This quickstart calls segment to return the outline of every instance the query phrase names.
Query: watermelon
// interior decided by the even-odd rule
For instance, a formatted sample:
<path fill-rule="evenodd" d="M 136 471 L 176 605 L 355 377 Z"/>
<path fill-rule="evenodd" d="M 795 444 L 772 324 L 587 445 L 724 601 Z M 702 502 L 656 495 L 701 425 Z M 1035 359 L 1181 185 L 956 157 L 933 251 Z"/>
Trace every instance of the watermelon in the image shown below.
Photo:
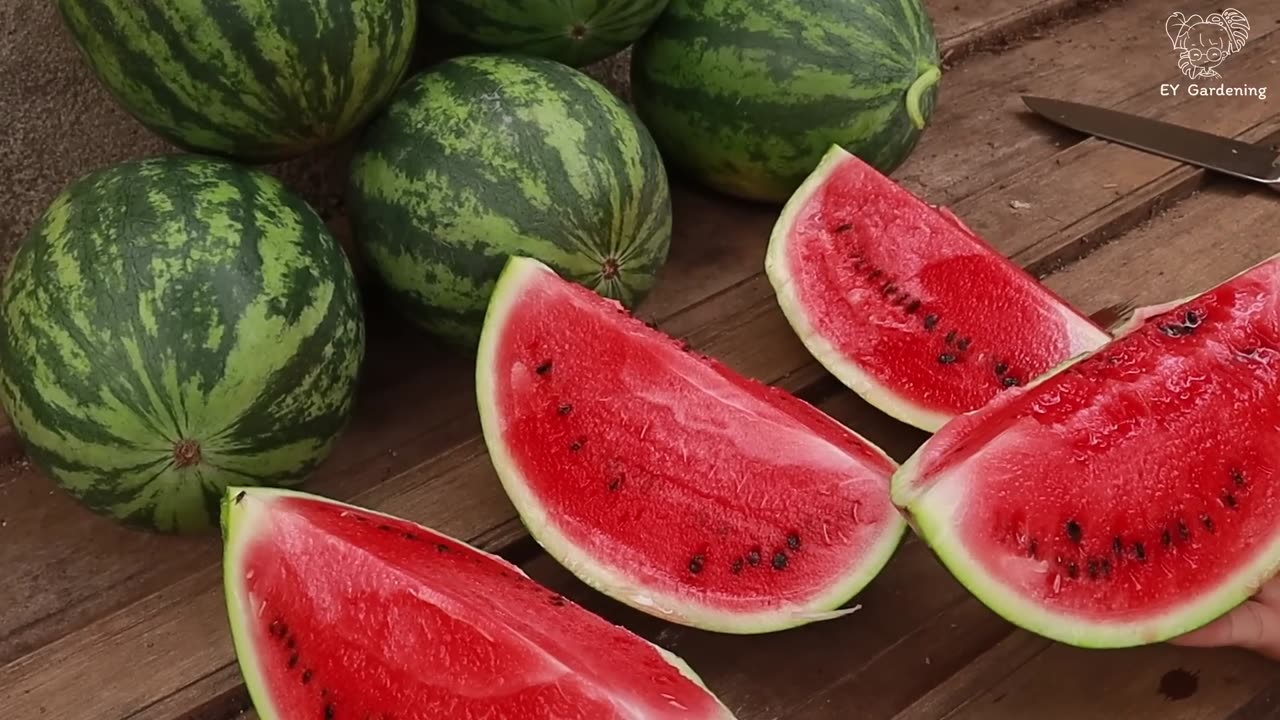
<path fill-rule="evenodd" d="M 1002 392 L 1033 379 L 1070 358 L 1107 343 L 1109 335 L 980 238 L 949 211 L 930 206 L 856 156 L 834 145 L 784 207 L 772 232 L 765 263 L 766 272 L 785 317 L 811 354 L 840 381 L 880 410 L 905 423 L 932 433 L 956 415 L 979 408 Z"/>
<path fill-rule="evenodd" d="M 100 82 L 139 123 L 183 149 L 255 162 L 289 158 L 340 141 L 365 122 L 389 97 L 409 67 L 417 25 L 417 0 L 238 0 L 232 3 L 203 0 L 58 0 L 58 6 L 73 41 Z"/>
<path fill-rule="evenodd" d="M 529 578 L 517 567 L 448 536 L 409 521 L 313 495 L 280 489 L 230 488 L 224 507 L 224 589 L 237 660 L 261 720 L 327 719 L 398 720 L 571 720 L 730 720 L 734 718 L 681 659 L 587 611 Z"/>
<path fill-rule="evenodd" d="M 716 0 L 671 0 L 665 12 L 635 47 L 632 56 L 632 96 L 638 112 L 675 170 L 719 192 L 750 200 L 781 204 L 802 182 L 832 143 L 839 143 L 888 175 L 910 155 L 933 114 L 941 73 L 938 47 L 930 18 L 919 0 L 818 0 L 723 2 Z"/>
<path fill-rule="evenodd" d="M 1110 344 L 1050 371 L 1033 382 L 949 423 L 920 448 L 893 478 L 893 498 L 950 570 L 973 594 L 1012 623 L 1055 640 L 1085 647 L 1119 647 L 1164 641 L 1207 623 L 1242 601 L 1280 569 L 1280 374 L 1280 256 L 1276 256 L 1196 297 L 1139 311 Z"/>
<path fill-rule="evenodd" d="M 897 465 L 875 446 L 800 399 L 742 376 L 637 320 L 616 303 L 562 278 L 535 259 L 511 259 L 493 294 L 477 357 L 477 397 L 484 437 L 500 481 L 531 535 L 561 564 L 591 586 L 618 601 L 671 622 L 724 633 L 763 633 L 846 615 L 855 609 L 839 609 L 879 573 L 905 532 L 905 521 L 889 501 L 888 482 Z"/>
<path fill-rule="evenodd" d="M 137 527 L 189 533 L 217 527 L 222 489 L 228 485 L 297 484 L 324 459 L 349 418 L 365 345 L 365 331 L 354 276 L 343 250 L 316 213 L 272 176 L 215 158 L 176 155 L 136 160 L 90 172 L 62 191 L 36 221 L 12 261 L 0 293 L 0 401 L 36 465 L 89 508 Z"/>
<path fill-rule="evenodd" d="M 668 254 L 672 222 L 671 198 L 663 162 L 650 136 L 626 105 L 588 75 L 560 63 L 535 57 L 480 54 L 445 60 L 409 81 L 386 112 L 362 137 L 352 164 L 349 197 L 353 235 L 404 316 L 458 348 L 475 349 L 490 294 L 507 257 L 516 254 L 537 258 L 572 279 L 632 308 L 646 296 Z"/>
<path fill-rule="evenodd" d="M 667 0 L 438 0 L 424 4 L 423 11 L 434 27 L 479 48 L 495 51 L 516 52 L 544 57 L 577 67 L 588 65 L 613 55 L 632 44 L 646 32 L 666 6 Z"/>

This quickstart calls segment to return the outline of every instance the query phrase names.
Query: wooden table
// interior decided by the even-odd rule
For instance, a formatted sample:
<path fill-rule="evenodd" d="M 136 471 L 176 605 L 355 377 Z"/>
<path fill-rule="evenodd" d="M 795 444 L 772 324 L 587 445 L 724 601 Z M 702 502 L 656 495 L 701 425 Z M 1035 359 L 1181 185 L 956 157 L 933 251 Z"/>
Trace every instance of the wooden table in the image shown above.
<path fill-rule="evenodd" d="M 1156 647 L 1094 653 L 1065 647 L 1014 629 L 969 596 L 914 537 L 907 540 L 882 575 L 857 598 L 863 610 L 838 620 L 765 637 L 720 636 L 669 625 L 623 608 L 586 589 L 532 545 L 497 483 L 480 438 L 468 361 L 428 351 L 428 343 L 372 304 L 371 351 L 356 421 L 308 489 L 408 517 L 502 553 L 522 564 L 533 577 L 684 656 L 742 720 L 885 718 L 1280 718 L 1280 667 L 1247 653 Z M 1201 290 L 1280 250 L 1280 203 L 1274 194 L 1158 158 L 1054 129 L 1023 111 L 1018 93 L 1047 94 L 1147 113 L 1247 140 L 1275 142 L 1280 131 L 1280 99 L 1161 97 L 1160 85 L 1180 78 L 1163 24 L 1170 11 L 1210 12 L 1153 0 L 1101 3 L 1078 0 L 932 0 L 929 4 L 948 61 L 938 113 L 916 153 L 894 176 L 930 201 L 948 204 L 990 242 L 1088 313 L 1118 301 L 1158 302 Z M 0 613 L 0 720 L 220 720 L 251 716 L 226 627 L 216 538 L 159 537 L 126 530 L 81 509 L 17 455 L 0 475 Z M 923 438 L 866 406 L 819 369 L 789 330 L 761 273 L 763 251 L 777 208 L 737 204 L 695 189 L 678 187 L 673 253 L 658 290 L 639 313 L 741 371 L 798 393 L 903 460 Z M 1273 0 L 1234 0 L 1253 25 L 1247 46 L 1220 68 L 1231 84 L 1280 85 L 1280 4 Z"/>

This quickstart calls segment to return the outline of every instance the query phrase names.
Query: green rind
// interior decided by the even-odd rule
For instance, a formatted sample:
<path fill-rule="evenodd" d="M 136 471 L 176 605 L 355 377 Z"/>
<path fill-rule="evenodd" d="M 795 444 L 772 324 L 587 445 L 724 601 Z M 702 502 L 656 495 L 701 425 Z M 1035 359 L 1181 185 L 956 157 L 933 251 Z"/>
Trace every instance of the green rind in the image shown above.
<path fill-rule="evenodd" d="M 540 58 L 485 54 L 449 59 L 408 81 L 386 112 L 364 135 L 353 159 L 348 193 L 353 233 L 373 268 L 407 317 L 456 346 L 474 350 L 492 287 L 509 254 L 537 257 L 579 283 L 633 308 L 649 293 L 669 251 L 672 222 L 671 197 L 663 161 L 649 134 L 626 105 L 590 77 L 565 65 Z M 617 275 L 608 278 L 609 260 L 617 264 Z"/>
<path fill-rule="evenodd" d="M 523 53 L 543 57 L 577 67 L 588 65 L 615 54 L 636 41 L 649 29 L 667 5 L 666 0 L 469 0 L 424 1 L 423 13 L 433 26 L 455 37 L 463 38 L 477 49 Z"/>
<path fill-rule="evenodd" d="M 273 177 L 219 160 L 194 156 L 169 156 L 128 162 L 89 173 L 60 193 L 35 223 L 10 266 L 0 297 L 0 399 L 33 461 L 69 493 L 95 511 L 153 531 L 200 532 L 216 524 L 222 489 L 228 484 L 290 484 L 302 481 L 324 458 L 348 421 L 366 339 L 353 272 L 340 246 L 314 211 Z M 174 466 L 174 444 L 187 439 L 200 443 L 201 461 L 184 469 Z"/>
<path fill-rule="evenodd" d="M 719 0 L 671 0 L 665 12 L 634 48 L 632 60 L 632 95 L 639 113 L 674 167 L 723 193 L 758 201 L 783 202 L 801 183 L 832 144 L 841 145 L 888 175 L 912 152 L 936 105 L 941 62 L 931 20 L 919 0 L 870 0 L 866 2 L 787 2 L 725 3 Z"/>
<path fill-rule="evenodd" d="M 891 479 L 891 499 L 907 517 L 914 532 L 923 539 L 953 576 L 983 604 L 1010 623 L 1054 641 L 1087 649 L 1114 649 L 1159 643 L 1184 635 L 1213 621 L 1252 596 L 1264 580 L 1280 573 L 1280 534 L 1255 560 L 1221 583 L 1216 591 L 1200 597 L 1193 603 L 1137 623 L 1109 624 L 1091 623 L 1050 611 L 1018 596 L 991 579 L 964 549 L 964 542 L 950 530 L 954 504 L 945 494 L 912 489 L 920 477 L 922 457 L 931 449 L 932 437 L 900 466 Z M 1117 326 L 1113 332 L 1117 340 L 1132 331 L 1147 318 L 1177 306 L 1195 296 L 1188 296 L 1179 300 L 1136 308 L 1127 321 Z M 1105 346 L 1091 352 L 1086 352 L 1061 363 L 1007 397 L 1021 395 L 1089 357 L 1107 351 Z M 984 407 L 959 416 L 966 417 L 984 412 Z"/>
<path fill-rule="evenodd" d="M 483 435 L 498 478 L 529 533 L 559 564 L 597 591 L 635 609 L 663 619 L 707 631 L 731 634 L 760 634 L 781 631 L 849 614 L 855 609 L 840 610 L 882 571 L 906 534 L 905 519 L 887 525 L 881 538 L 847 574 L 834 581 L 828 591 L 798 608 L 754 613 L 721 612 L 634 586 L 624 578 L 579 553 L 571 541 L 556 529 L 545 510 L 529 490 L 501 436 L 500 420 L 496 414 L 497 401 L 491 379 L 495 371 L 494 362 L 507 317 L 525 280 L 548 270 L 546 266 L 531 258 L 511 257 L 495 286 L 480 341 L 476 366 L 476 393 Z M 893 460 L 881 453 L 890 464 Z"/>
<path fill-rule="evenodd" d="M 329 498 L 285 488 L 247 487 L 229 486 L 221 501 L 220 515 L 223 532 L 223 587 L 230 629 L 241 672 L 255 709 L 261 720 L 285 720 L 272 705 L 261 678 L 254 647 L 243 619 L 256 616 L 256 612 L 246 605 L 239 580 L 242 551 L 258 528 L 243 517 L 257 501 L 268 502 L 273 498 L 291 497 L 327 503 L 396 520 L 404 520 L 395 516 Z M 692 682 L 708 693 L 723 710 L 723 720 L 735 720 L 735 716 L 711 690 L 686 661 L 674 653 L 635 635 L 655 649 L 664 660 Z M 528 578 L 523 569 L 498 556 L 459 540 L 419 525 L 423 530 L 466 545 L 477 553 L 501 563 L 505 569 Z"/>
<path fill-rule="evenodd" d="M 172 0 L 164 2 L 129 0 L 57 0 L 60 13 L 84 60 L 120 105 L 149 130 L 184 149 L 251 161 L 281 160 L 339 141 L 365 122 L 395 90 L 410 64 L 418 21 L 418 0 Z"/>

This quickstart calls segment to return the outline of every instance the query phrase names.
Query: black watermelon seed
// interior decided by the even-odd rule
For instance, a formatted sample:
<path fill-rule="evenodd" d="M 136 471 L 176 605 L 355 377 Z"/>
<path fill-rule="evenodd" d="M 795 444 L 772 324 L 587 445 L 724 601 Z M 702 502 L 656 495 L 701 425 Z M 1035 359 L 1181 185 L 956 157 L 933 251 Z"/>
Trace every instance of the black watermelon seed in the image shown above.
<path fill-rule="evenodd" d="M 798 550 L 800 546 L 800 539 L 797 533 L 792 533 L 788 535 L 787 540 L 788 547 L 792 550 Z"/>
<path fill-rule="evenodd" d="M 957 341 L 956 346 L 958 350 L 964 351 L 969 347 L 971 343 L 971 338 L 965 337 Z"/>
<path fill-rule="evenodd" d="M 938 316 L 935 314 L 927 314 L 923 320 L 923 324 L 926 330 L 931 330 L 935 327 L 939 320 Z"/>
<path fill-rule="evenodd" d="M 1007 364 L 1002 362 L 997 362 L 994 367 L 994 372 L 999 376 L 1003 376 L 1007 372 L 1008 368 Z"/>
<path fill-rule="evenodd" d="M 1182 519 L 1178 519 L 1178 525 L 1179 535 L 1183 541 L 1188 541 L 1190 538 L 1190 533 L 1189 529 Z"/>
<path fill-rule="evenodd" d="M 309 669 L 305 669 L 301 677 L 302 684 L 309 684 L 312 678 L 312 671 Z"/>
<path fill-rule="evenodd" d="M 944 341 L 947 345 L 951 345 L 955 340 L 958 331 L 954 330 L 949 331 L 945 337 Z"/>
<path fill-rule="evenodd" d="M 853 226 L 852 223 L 843 223 L 835 228 L 835 231 L 841 233 L 847 232 L 852 229 Z"/>
<path fill-rule="evenodd" d="M 558 413 L 563 416 L 569 414 L 572 410 L 572 406 L 568 403 L 564 403 L 558 406 Z"/>
<path fill-rule="evenodd" d="M 1007 375 L 1002 378 L 1002 385 L 1005 387 L 1011 387 L 1019 385 L 1019 380 L 1012 376 Z"/>
<path fill-rule="evenodd" d="M 1113 537 L 1113 545 L 1112 545 L 1114 554 L 1118 557 L 1123 554 L 1123 544 L 1122 540 L 1119 536 Z"/>
<path fill-rule="evenodd" d="M 324 720 L 333 720 L 335 716 L 335 712 L 333 704 L 327 704 L 324 708 Z"/>
<path fill-rule="evenodd" d="M 1074 563 L 1070 563 L 1067 567 L 1068 576 L 1073 579 L 1078 578 L 1078 566 Z"/>
<path fill-rule="evenodd" d="M 234 504 L 239 504 L 246 496 L 246 491 L 240 491 L 236 496 L 234 500 Z"/>
<path fill-rule="evenodd" d="M 787 566 L 788 558 L 781 550 L 775 553 L 772 562 L 772 567 L 776 570 L 782 570 Z"/>
<path fill-rule="evenodd" d="M 1145 560 L 1145 550 L 1143 545 L 1140 541 L 1134 544 L 1134 554 L 1137 560 L 1141 561 Z"/>
<path fill-rule="evenodd" d="M 552 362 L 549 360 L 545 361 L 536 368 L 536 373 L 539 375 L 544 375 L 551 370 L 552 366 Z"/>
<path fill-rule="evenodd" d="M 1201 318 L 1195 311 L 1186 311 L 1184 318 L 1184 324 L 1189 327 L 1195 328 L 1200 324 Z"/>
<path fill-rule="evenodd" d="M 583 442 L 581 439 L 573 441 L 570 445 L 569 448 L 572 452 L 576 452 L 580 450 L 582 446 Z"/>
<path fill-rule="evenodd" d="M 744 560 L 740 557 L 735 559 L 732 563 L 731 568 L 731 572 L 736 575 L 741 573 L 744 565 Z"/>
<path fill-rule="evenodd" d="M 1203 525 L 1209 533 L 1214 533 L 1215 527 L 1212 518 L 1207 514 L 1202 514 L 1200 519 Z"/>
<path fill-rule="evenodd" d="M 417 539 L 417 537 L 414 533 L 410 532 L 403 533 L 403 537 L 408 540 L 412 541 Z"/>
<path fill-rule="evenodd" d="M 293 669 L 297 665 L 299 658 L 297 653 L 293 652 L 290 656 L 288 663 L 288 668 Z"/>
<path fill-rule="evenodd" d="M 1233 509 L 1237 507 L 1237 500 L 1233 494 L 1228 492 L 1223 495 L 1223 504 L 1228 508 Z"/>
<path fill-rule="evenodd" d="M 443 544 L 436 544 L 436 550 L 441 553 L 448 552 L 449 548 Z"/>
<path fill-rule="evenodd" d="M 1165 529 L 1162 534 L 1161 539 L 1162 544 L 1169 547 L 1172 543 L 1172 537 L 1171 533 L 1169 529 Z"/>
<path fill-rule="evenodd" d="M 623 481 L 623 477 L 619 476 L 613 478 L 608 485 L 608 489 L 612 492 L 616 492 L 620 487 Z"/>
<path fill-rule="evenodd" d="M 1086 570 L 1090 579 L 1097 579 L 1099 572 L 1099 565 L 1096 559 L 1090 558 L 1087 562 L 1087 566 Z"/>
<path fill-rule="evenodd" d="M 700 554 L 694 556 L 690 561 L 688 567 L 690 573 L 697 574 L 701 572 L 703 568 L 704 559 L 702 555 Z"/>
<path fill-rule="evenodd" d="M 955 355 L 950 353 L 943 353 L 938 356 L 938 362 L 942 364 L 947 364 L 954 363 L 957 359 Z"/>
<path fill-rule="evenodd" d="M 913 299 L 907 306 L 904 311 L 908 314 L 914 314 L 920 309 L 921 305 L 921 301 L 918 299 Z"/>
<path fill-rule="evenodd" d="M 1081 542 L 1082 538 L 1082 530 L 1078 523 L 1073 520 L 1069 520 L 1066 524 L 1066 532 L 1068 537 L 1072 542 L 1077 544 Z"/>
<path fill-rule="evenodd" d="M 759 564 L 761 557 L 759 550 L 755 549 L 749 551 L 747 555 L 747 560 L 748 564 L 755 566 Z"/>
<path fill-rule="evenodd" d="M 1245 483 L 1245 478 L 1243 472 L 1238 469 L 1232 469 L 1231 472 L 1231 476 L 1233 481 L 1235 485 L 1239 486 L 1243 486 Z"/>

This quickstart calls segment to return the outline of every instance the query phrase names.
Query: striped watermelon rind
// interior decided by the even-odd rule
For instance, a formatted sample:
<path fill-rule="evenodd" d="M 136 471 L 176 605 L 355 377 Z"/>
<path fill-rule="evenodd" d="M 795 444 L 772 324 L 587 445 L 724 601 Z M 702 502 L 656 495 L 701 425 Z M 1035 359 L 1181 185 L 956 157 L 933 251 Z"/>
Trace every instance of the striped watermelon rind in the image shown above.
<path fill-rule="evenodd" d="M 554 61 L 530 56 L 486 54 L 457 57 L 438 64 L 408 81 L 383 115 L 364 132 L 352 161 L 348 198 L 354 239 L 395 303 L 408 318 L 457 347 L 475 349 L 492 289 L 510 254 L 535 257 L 568 278 L 633 308 L 648 294 L 667 258 L 672 232 L 671 194 L 658 147 L 628 106 L 585 73 Z"/>
<path fill-rule="evenodd" d="M 135 0 L 58 0 L 58 7 L 75 44 L 100 82 L 139 123 L 182 149 L 248 161 L 284 160 L 342 140 L 365 122 L 386 101 L 408 70 L 418 25 L 418 0 L 273 0 L 146 2 Z"/>
<path fill-rule="evenodd" d="M 920 0 L 870 0 L 863 2 L 720 3 L 709 0 L 672 0 L 663 15 L 635 47 L 632 58 L 632 96 L 639 113 L 673 167 L 714 190 L 749 200 L 780 203 L 794 192 L 832 144 L 840 145 L 888 175 L 910 155 L 933 115 L 941 76 L 939 49 L 931 21 Z"/>
<path fill-rule="evenodd" d="M 436 28 L 474 44 L 478 49 L 519 52 L 547 58 L 578 67 L 584 66 L 611 56 L 637 41 L 660 15 L 669 0 L 540 0 L 440 0 L 425 4 L 423 12 Z"/>
<path fill-rule="evenodd" d="M 0 399 L 35 465 L 89 508 L 138 527 L 167 532 L 198 532 L 217 526 L 221 495 L 227 485 L 293 485 L 301 481 L 325 458 L 349 418 L 365 346 L 365 331 L 354 274 L 339 244 L 313 209 L 270 175 L 210 157 L 175 155 L 135 160 L 90 172 L 63 190 L 36 221 L 14 258 L 0 293 Z"/>

